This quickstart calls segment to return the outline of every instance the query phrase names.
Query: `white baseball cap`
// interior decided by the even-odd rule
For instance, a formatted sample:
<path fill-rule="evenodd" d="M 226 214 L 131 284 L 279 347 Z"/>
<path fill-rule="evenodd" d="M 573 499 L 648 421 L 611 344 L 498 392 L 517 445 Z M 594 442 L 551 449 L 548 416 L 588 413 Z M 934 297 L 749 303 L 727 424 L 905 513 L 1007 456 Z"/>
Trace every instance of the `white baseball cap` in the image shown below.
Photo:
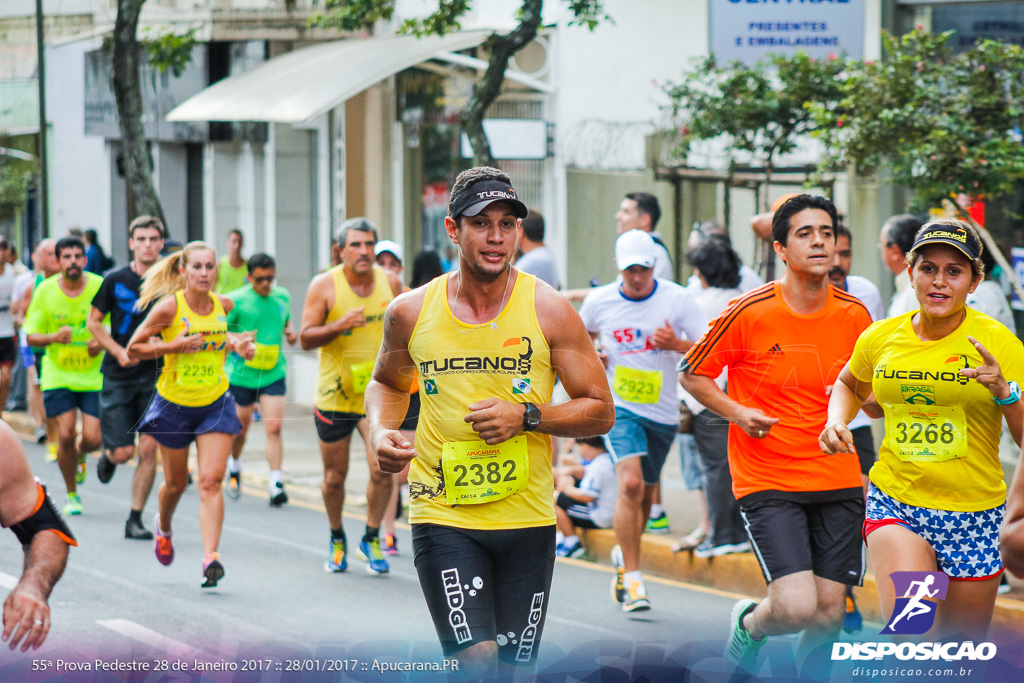
<path fill-rule="evenodd" d="M 399 261 L 404 263 L 404 256 L 402 247 L 397 243 L 391 240 L 379 240 L 375 246 L 375 256 L 379 256 L 383 252 L 391 252 Z"/>
<path fill-rule="evenodd" d="M 623 233 L 617 238 L 615 248 L 615 258 L 617 267 L 621 272 L 634 265 L 638 265 L 648 268 L 653 268 L 655 264 L 656 254 L 655 242 L 649 233 L 643 230 L 633 229 Z"/>

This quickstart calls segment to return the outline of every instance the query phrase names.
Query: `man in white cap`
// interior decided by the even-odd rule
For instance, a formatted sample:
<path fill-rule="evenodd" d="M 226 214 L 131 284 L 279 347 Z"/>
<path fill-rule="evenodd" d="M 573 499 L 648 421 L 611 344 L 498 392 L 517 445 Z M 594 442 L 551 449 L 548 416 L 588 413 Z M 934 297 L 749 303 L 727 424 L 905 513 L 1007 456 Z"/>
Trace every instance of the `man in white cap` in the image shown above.
<path fill-rule="evenodd" d="M 376 263 L 386 270 L 392 272 L 400 278 L 404 270 L 404 250 L 399 244 L 391 240 L 381 240 L 376 243 L 374 250 Z"/>
<path fill-rule="evenodd" d="M 614 253 L 621 277 L 618 281 L 595 289 L 585 298 L 580 314 L 592 338 L 598 340 L 605 355 L 607 376 L 612 387 L 616 421 L 606 438 L 616 469 L 619 486 L 613 524 L 619 544 L 612 550 L 612 560 L 618 569 L 613 588 L 615 598 L 626 612 L 651 609 L 639 566 L 640 540 L 663 464 L 675 438 L 679 417 L 675 364 L 704 332 L 708 321 L 694 297 L 682 286 L 655 276 L 657 253 L 655 241 L 644 230 L 630 230 L 619 235 Z"/>

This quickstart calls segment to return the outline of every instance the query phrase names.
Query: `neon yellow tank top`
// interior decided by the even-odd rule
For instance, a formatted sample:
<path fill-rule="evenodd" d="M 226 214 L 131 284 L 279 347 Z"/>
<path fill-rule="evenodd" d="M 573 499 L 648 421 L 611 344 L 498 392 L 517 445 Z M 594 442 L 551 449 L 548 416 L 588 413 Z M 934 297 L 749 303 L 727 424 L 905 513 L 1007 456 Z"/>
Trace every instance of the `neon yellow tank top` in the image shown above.
<path fill-rule="evenodd" d="M 174 322 L 162 331 L 161 336 L 165 342 L 170 342 L 185 331 L 189 334 L 199 333 L 204 335 L 205 342 L 202 350 L 194 353 L 178 354 L 167 354 L 157 384 L 157 390 L 160 396 L 173 403 L 189 407 L 199 407 L 211 405 L 227 391 L 229 383 L 224 366 L 227 347 L 227 317 L 219 297 L 210 293 L 213 303 L 213 311 L 208 315 L 199 315 L 188 306 L 182 290 L 175 293 L 177 308 Z"/>
<path fill-rule="evenodd" d="M 346 331 L 320 349 L 320 357 L 316 404 L 317 409 L 323 410 L 364 414 L 364 393 L 371 376 L 374 364 L 382 342 L 384 312 L 394 297 L 386 272 L 378 266 L 373 265 L 374 286 L 370 296 L 360 297 L 354 292 L 348 282 L 341 265 L 330 270 L 334 282 L 335 302 L 327 317 L 326 324 L 343 317 L 351 308 L 363 306 L 366 325 Z"/>
<path fill-rule="evenodd" d="M 476 326 L 455 320 L 446 297 L 448 276 L 437 278 L 428 285 L 423 306 L 410 340 L 409 351 L 417 369 L 422 408 L 414 442 L 418 456 L 412 461 L 409 476 L 412 523 L 432 523 L 471 529 L 515 529 L 555 524 L 550 436 L 536 432 L 520 433 L 517 437 L 489 450 L 502 449 L 496 465 L 483 458 L 483 468 L 467 461 L 465 467 L 444 466 L 442 455 L 455 461 L 466 454 L 455 444 L 478 441 L 478 436 L 463 418 L 470 412 L 468 406 L 480 400 L 493 397 L 513 402 L 550 403 L 555 378 L 548 345 L 535 314 L 536 277 L 519 272 L 509 300 L 493 325 Z M 467 504 L 450 504 L 452 494 L 479 482 L 485 487 L 519 475 L 512 452 L 525 441 L 524 469 L 529 474 L 523 489 L 497 500 Z"/>

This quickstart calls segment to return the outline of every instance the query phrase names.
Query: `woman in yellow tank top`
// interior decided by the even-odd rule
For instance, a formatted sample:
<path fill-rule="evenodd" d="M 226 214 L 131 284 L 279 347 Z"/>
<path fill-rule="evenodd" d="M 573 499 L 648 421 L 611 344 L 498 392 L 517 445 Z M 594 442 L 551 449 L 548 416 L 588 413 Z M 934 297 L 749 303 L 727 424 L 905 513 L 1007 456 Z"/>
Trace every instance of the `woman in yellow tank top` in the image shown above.
<path fill-rule="evenodd" d="M 229 299 L 213 293 L 217 272 L 217 252 L 205 242 L 190 242 L 184 249 L 159 261 L 146 273 L 137 305 L 142 310 L 152 301 L 160 300 L 132 338 L 127 349 L 134 360 L 165 357 L 156 393 L 138 431 L 151 434 L 160 446 L 165 478 L 159 490 L 159 512 L 156 519 L 155 557 L 165 566 L 175 558 L 171 537 L 171 518 L 188 481 L 188 448 L 195 440 L 197 449 L 200 520 L 204 546 L 203 587 L 214 587 L 225 573 L 217 552 L 224 514 L 221 485 L 233 437 L 241 429 L 223 365 L 229 349 L 250 360 L 256 352 L 252 334 L 237 336 L 227 332 L 227 314 L 235 304 Z"/>

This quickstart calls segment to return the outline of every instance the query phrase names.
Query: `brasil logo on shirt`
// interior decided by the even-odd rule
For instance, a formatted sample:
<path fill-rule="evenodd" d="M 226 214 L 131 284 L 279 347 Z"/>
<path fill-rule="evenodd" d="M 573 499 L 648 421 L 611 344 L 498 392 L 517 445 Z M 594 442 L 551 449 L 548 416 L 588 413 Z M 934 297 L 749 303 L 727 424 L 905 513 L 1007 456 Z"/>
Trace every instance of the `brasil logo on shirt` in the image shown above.
<path fill-rule="evenodd" d="M 424 390 L 425 394 L 430 395 L 437 395 L 438 391 L 436 383 L 436 380 L 424 379 Z"/>

